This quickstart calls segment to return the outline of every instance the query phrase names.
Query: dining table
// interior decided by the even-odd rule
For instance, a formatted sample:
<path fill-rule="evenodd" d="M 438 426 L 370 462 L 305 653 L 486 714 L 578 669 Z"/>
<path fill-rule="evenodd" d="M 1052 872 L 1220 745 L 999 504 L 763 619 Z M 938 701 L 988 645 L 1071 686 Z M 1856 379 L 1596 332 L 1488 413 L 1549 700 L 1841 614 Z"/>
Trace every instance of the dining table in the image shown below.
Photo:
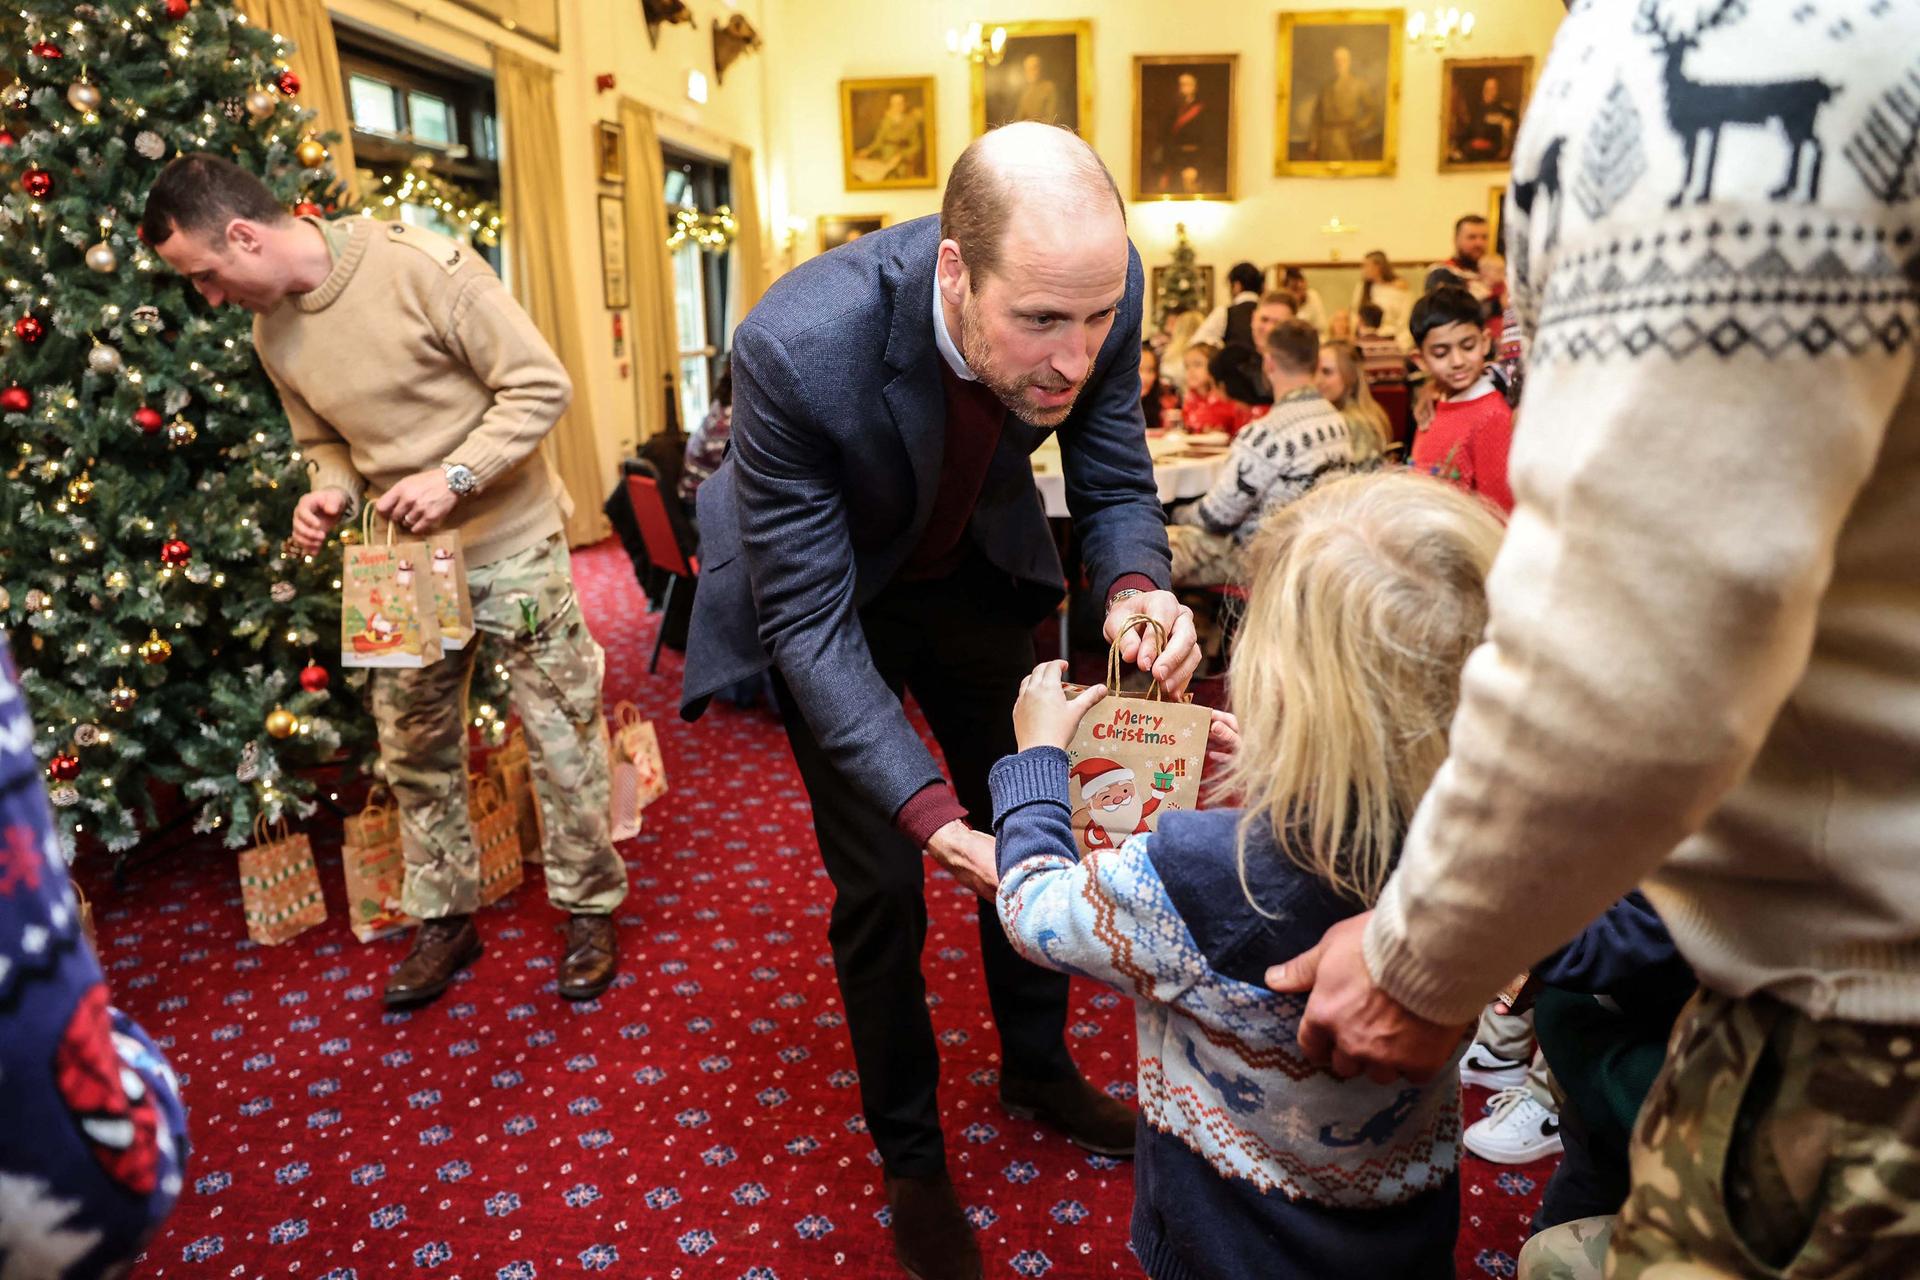
<path fill-rule="evenodd" d="M 1148 433 L 1147 443 L 1159 498 L 1164 505 L 1195 498 L 1207 492 L 1228 460 L 1228 438 L 1225 433 L 1187 433 L 1176 430 L 1159 433 Z M 1051 436 L 1031 454 L 1032 471 L 1048 517 L 1057 521 L 1070 518 L 1061 452 L 1057 436 Z"/>

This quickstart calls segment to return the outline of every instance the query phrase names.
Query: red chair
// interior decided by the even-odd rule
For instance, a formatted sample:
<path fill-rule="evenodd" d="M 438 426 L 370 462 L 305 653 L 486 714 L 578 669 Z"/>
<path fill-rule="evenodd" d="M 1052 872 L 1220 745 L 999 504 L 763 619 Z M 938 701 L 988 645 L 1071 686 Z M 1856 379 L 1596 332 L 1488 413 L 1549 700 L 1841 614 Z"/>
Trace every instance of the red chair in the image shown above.
<path fill-rule="evenodd" d="M 681 579 L 697 579 L 699 569 L 697 555 L 690 554 L 682 544 L 669 515 L 657 480 L 652 476 L 631 473 L 624 477 L 628 496 L 648 557 L 655 566 L 671 576 L 661 609 L 661 625 L 657 633 L 648 668 L 650 674 L 655 673 L 666 629 L 665 622 Z"/>
<path fill-rule="evenodd" d="M 1371 383 L 1370 389 L 1373 396 L 1387 414 L 1392 433 L 1389 443 L 1398 443 L 1404 447 L 1403 458 L 1410 452 L 1412 432 L 1409 389 L 1404 379 Z"/>

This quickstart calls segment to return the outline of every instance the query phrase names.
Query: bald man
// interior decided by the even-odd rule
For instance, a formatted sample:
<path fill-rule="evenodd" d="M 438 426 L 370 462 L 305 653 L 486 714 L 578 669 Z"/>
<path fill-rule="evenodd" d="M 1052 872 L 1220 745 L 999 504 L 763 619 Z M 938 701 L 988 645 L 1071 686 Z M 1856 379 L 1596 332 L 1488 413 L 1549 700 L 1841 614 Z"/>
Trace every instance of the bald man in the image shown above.
<path fill-rule="evenodd" d="M 771 666 L 793 753 L 811 799 L 821 855 L 837 892 L 829 928 L 869 1129 L 884 1164 L 896 1256 L 920 1280 L 978 1277 L 980 1254 L 948 1176 L 935 1095 L 940 1066 L 919 963 L 927 930 L 922 853 L 976 894 L 981 958 L 1001 1049 L 1000 1099 L 1012 1114 L 1045 1122 L 1091 1152 L 1131 1155 L 1134 1115 L 1084 1082 L 1065 1047 L 1067 978 L 1021 960 L 998 924 L 988 767 L 1014 749 L 1010 709 L 1035 659 L 1033 631 L 1062 601 L 1064 577 L 1028 457 L 1049 434 L 1060 433 L 1068 500 L 1091 587 L 1106 601 L 1109 639 L 1133 613 L 1155 617 L 1169 642 L 1128 636 L 1122 657 L 1182 690 L 1198 660 L 1191 615 L 1170 592 L 1168 543 L 1145 442 L 1138 383 L 1143 282 L 1115 183 L 1089 147 L 1063 128 L 1019 122 L 976 139 L 952 168 L 941 213 L 877 232 L 811 260 L 780 279 L 737 330 L 731 452 L 698 496 L 704 566 L 687 651 L 684 712 L 697 716 L 713 693 Z M 904 713 L 903 693 L 917 700 L 946 758 L 945 775 Z"/>

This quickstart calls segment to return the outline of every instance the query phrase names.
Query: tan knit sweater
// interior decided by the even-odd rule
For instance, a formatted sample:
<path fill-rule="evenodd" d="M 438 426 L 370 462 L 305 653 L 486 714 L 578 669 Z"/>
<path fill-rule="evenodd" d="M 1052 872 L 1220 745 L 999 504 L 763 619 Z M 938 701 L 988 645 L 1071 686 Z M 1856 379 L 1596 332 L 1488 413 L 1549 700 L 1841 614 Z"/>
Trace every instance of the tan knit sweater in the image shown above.
<path fill-rule="evenodd" d="M 1915 7 L 1843 0 L 1824 6 L 1815 36 L 1784 4 L 1720 11 L 1677 69 L 1631 3 L 1578 5 L 1563 24 L 1517 143 L 1505 240 L 1531 353 L 1510 463 L 1517 506 L 1489 584 L 1490 634 L 1468 663 L 1447 761 L 1413 820 L 1402 858 L 1365 935 L 1368 966 L 1386 992 L 1432 1019 L 1465 1022 L 1510 975 L 1539 960 L 1639 881 L 1706 986 L 1736 996 L 1765 991 L 1817 1017 L 1920 1023 L 1920 390 L 1915 246 L 1920 214 L 1894 118 L 1920 38 Z M 1734 86 L 1794 85 L 1825 154 L 1734 120 L 1718 158 L 1704 141 L 1688 167 L 1692 109 L 1739 112 Z"/>
<path fill-rule="evenodd" d="M 560 531 L 569 499 L 536 450 L 571 400 L 571 380 L 551 348 L 478 253 L 420 228 L 363 218 L 324 228 L 335 253 L 332 273 L 312 292 L 290 297 L 254 321 L 255 349 L 278 391 L 310 470 L 313 489 L 339 488 L 355 500 L 374 500 L 404 477 L 451 461 L 470 467 L 479 489 L 459 500 L 447 524 L 460 530 L 467 563 L 472 567 L 504 558 Z"/>

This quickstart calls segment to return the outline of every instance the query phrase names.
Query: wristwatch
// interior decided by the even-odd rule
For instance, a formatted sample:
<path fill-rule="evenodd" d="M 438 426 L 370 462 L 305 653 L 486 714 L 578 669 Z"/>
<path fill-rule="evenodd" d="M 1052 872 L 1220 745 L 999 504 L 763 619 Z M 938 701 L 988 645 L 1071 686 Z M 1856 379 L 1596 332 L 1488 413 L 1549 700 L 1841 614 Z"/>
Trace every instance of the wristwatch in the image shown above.
<path fill-rule="evenodd" d="M 464 496 L 473 492 L 477 487 L 477 480 L 470 468 L 463 464 L 443 462 L 443 469 L 449 489 L 457 496 Z"/>

